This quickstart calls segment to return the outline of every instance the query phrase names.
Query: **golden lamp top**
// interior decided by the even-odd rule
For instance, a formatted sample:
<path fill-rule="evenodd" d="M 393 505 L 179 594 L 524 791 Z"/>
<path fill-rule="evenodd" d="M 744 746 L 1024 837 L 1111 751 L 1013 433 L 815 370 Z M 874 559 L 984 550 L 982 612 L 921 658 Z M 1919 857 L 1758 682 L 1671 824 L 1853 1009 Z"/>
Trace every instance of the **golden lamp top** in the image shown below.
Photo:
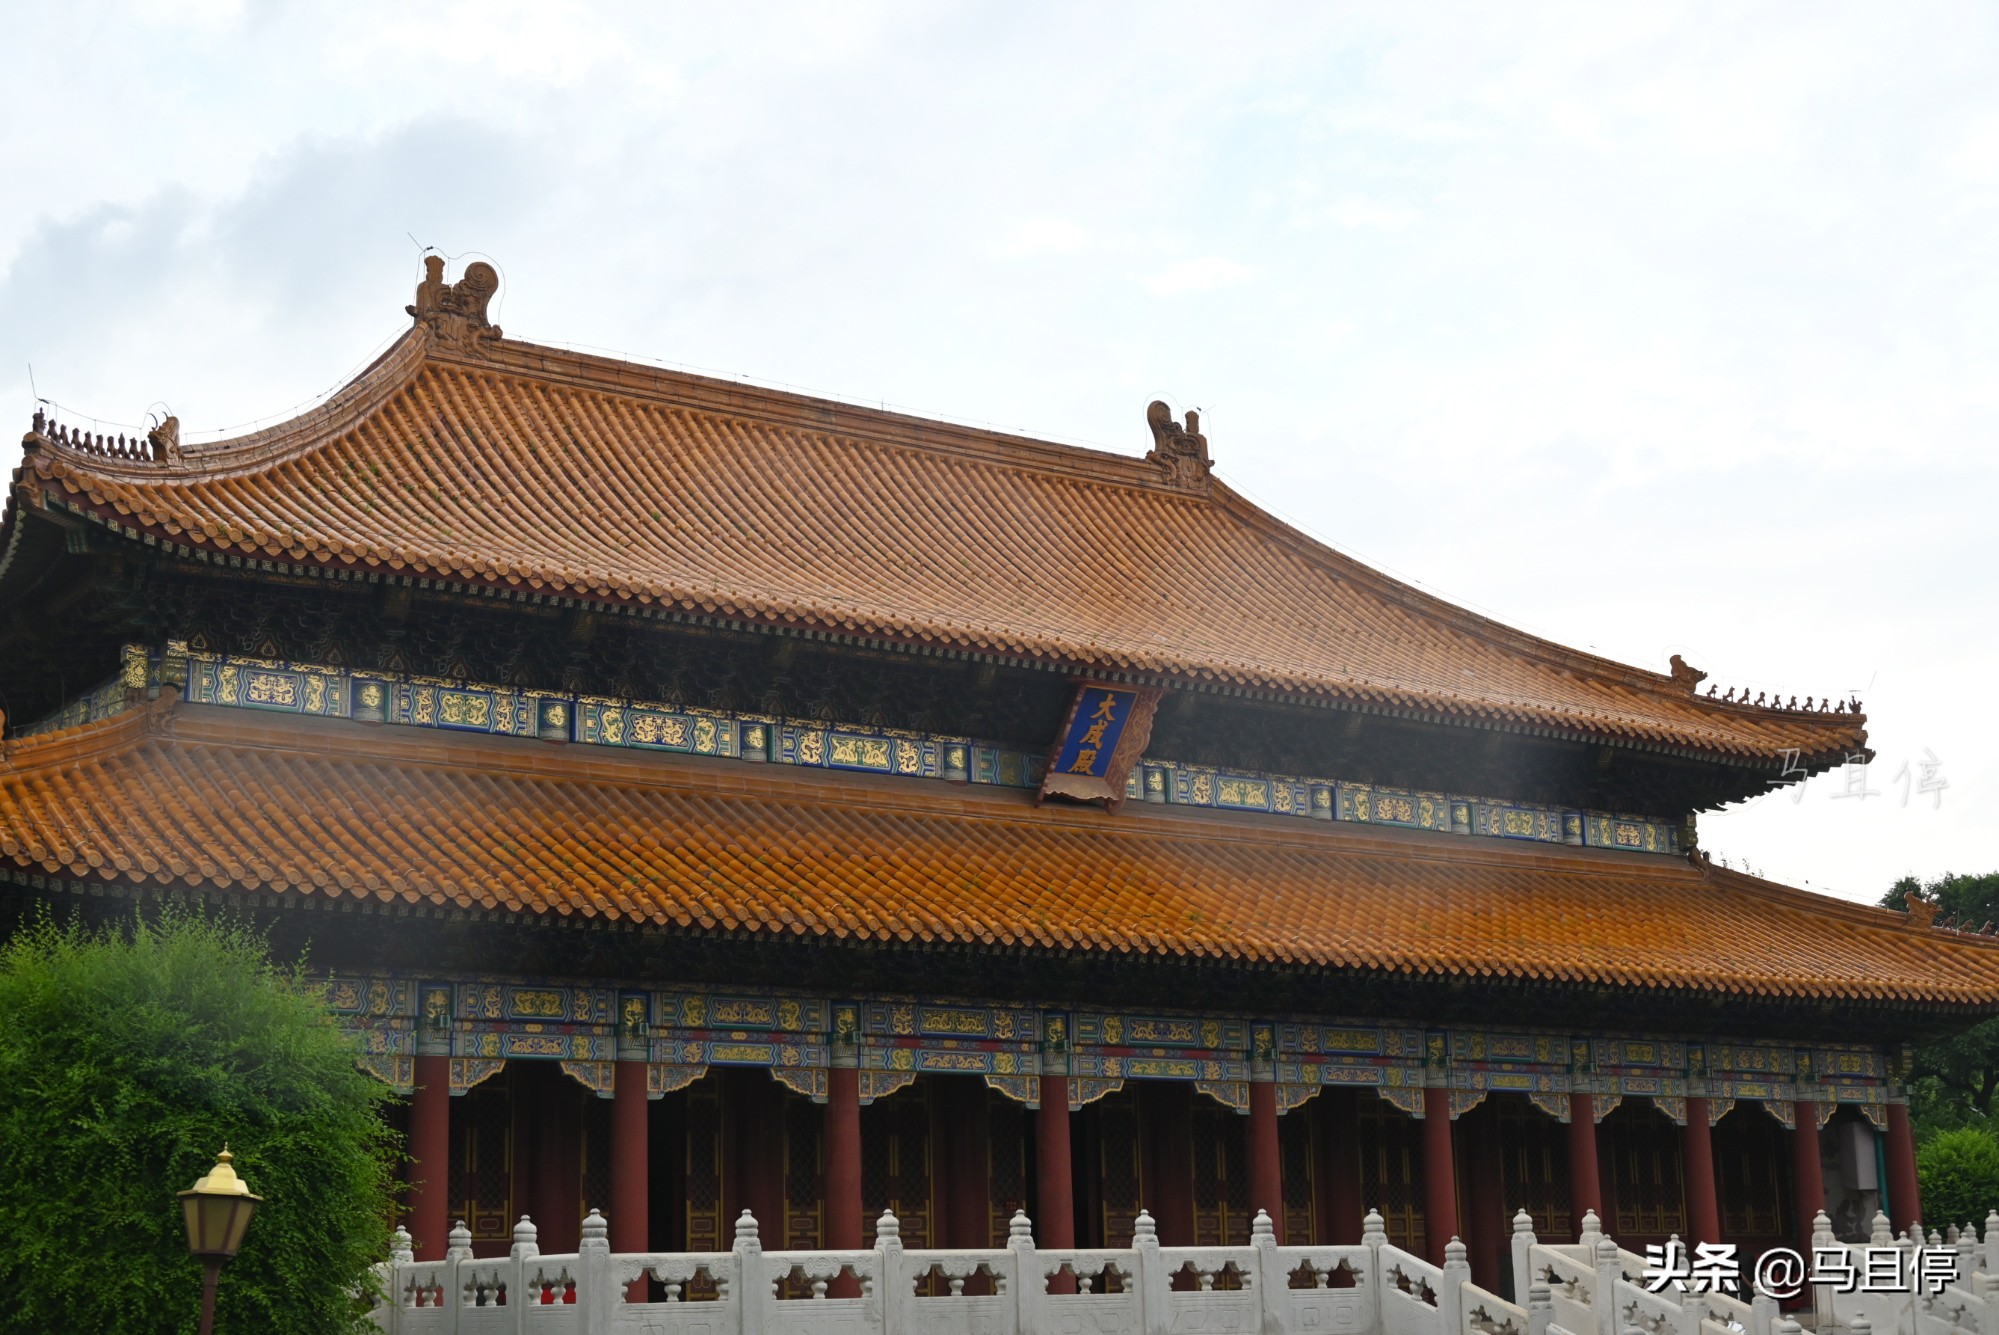
<path fill-rule="evenodd" d="M 239 1177 L 232 1165 L 232 1155 L 225 1144 L 214 1166 L 193 1185 L 192 1192 L 207 1195 L 223 1195 L 252 1196 L 247 1183 Z"/>

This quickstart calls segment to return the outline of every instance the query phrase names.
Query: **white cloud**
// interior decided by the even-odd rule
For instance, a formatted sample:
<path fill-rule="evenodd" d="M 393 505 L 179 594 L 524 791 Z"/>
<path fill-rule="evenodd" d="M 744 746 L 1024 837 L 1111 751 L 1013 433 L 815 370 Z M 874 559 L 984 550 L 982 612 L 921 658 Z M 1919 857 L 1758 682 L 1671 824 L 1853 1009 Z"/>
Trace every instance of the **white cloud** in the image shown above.
<path fill-rule="evenodd" d="M 1250 267 L 1222 256 L 1207 256 L 1173 263 L 1142 279 L 1144 286 L 1155 294 L 1168 296 L 1231 287 L 1248 279 L 1254 272 Z"/>
<path fill-rule="evenodd" d="M 999 249 L 1002 255 L 1021 257 L 1050 254 L 1071 254 L 1082 248 L 1088 240 L 1088 231 L 1072 220 L 1060 217 L 1038 216 L 1022 220 L 1009 230 Z"/>
<path fill-rule="evenodd" d="M 194 19 L 183 8 L 24 7 L 12 28 L 15 103 L 62 113 L 0 120 L 0 176 L 18 187 L 0 219 L 0 396 L 26 418 L 30 359 L 44 392 L 117 422 L 167 398 L 190 432 L 279 413 L 331 384 L 402 323 L 419 240 L 500 262 L 510 334 L 594 345 L 1140 452 L 1147 398 L 1229 405 L 1208 428 L 1220 472 L 1340 544 L 1510 621 L 1657 668 L 1675 647 L 1698 651 L 1720 681 L 1805 695 L 1865 686 L 1884 773 L 1929 746 L 1951 781 L 1941 810 L 1784 799 L 1703 820 L 1711 843 L 1774 874 L 1872 897 L 1898 875 L 1999 866 L 1978 816 L 1999 806 L 1999 724 L 1979 707 L 1999 669 L 1983 535 L 1999 484 L 1999 315 L 1999 11 L 1973 3 L 1686 8 L 1613 6 L 1221 8 L 1188 4 L 666 7 L 635 4 L 269 6 L 214 2 Z"/>

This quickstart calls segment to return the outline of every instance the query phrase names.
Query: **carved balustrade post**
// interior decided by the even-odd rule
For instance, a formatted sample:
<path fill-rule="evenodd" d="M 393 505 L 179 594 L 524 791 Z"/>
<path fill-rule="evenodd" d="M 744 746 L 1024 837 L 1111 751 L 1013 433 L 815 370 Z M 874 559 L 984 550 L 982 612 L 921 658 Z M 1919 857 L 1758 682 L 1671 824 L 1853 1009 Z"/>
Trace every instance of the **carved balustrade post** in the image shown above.
<path fill-rule="evenodd" d="M 1592 1295 L 1599 1335 L 1621 1335 L 1617 1318 L 1617 1284 L 1621 1278 L 1622 1270 L 1618 1246 L 1612 1238 L 1600 1235 L 1596 1240 L 1593 1265 L 1595 1278 Z"/>
<path fill-rule="evenodd" d="M 1040 1273 L 1031 1221 L 1024 1211 L 1017 1209 L 1009 1222 L 1008 1248 L 1013 1273 L 1009 1287 L 1018 1335 L 1041 1335 L 1046 1283 Z"/>
<path fill-rule="evenodd" d="M 1752 1294 L 1750 1302 L 1751 1314 L 1749 1326 L 1749 1335 L 1773 1335 L 1773 1323 L 1781 1315 L 1777 1300 L 1769 1294 L 1758 1291 Z"/>
<path fill-rule="evenodd" d="M 1282 1332 L 1291 1330 L 1293 1314 L 1289 1286 L 1289 1277 L 1284 1268 L 1284 1260 L 1279 1253 L 1279 1240 L 1271 1217 L 1267 1211 L 1259 1209 L 1252 1223 L 1251 1243 L 1256 1253 L 1254 1284 L 1257 1292 L 1262 1331 Z"/>
<path fill-rule="evenodd" d="M 1807 1256 L 1808 1273 L 1819 1274 L 1817 1259 L 1820 1249 L 1840 1248 L 1827 1213 L 1822 1209 L 1815 1213 L 1811 1227 L 1810 1252 Z M 1811 1318 L 1814 1330 L 1829 1331 L 1835 1322 L 1834 1291 L 1832 1283 L 1814 1283 L 1811 1289 L 1812 1299 Z M 1876 1229 L 1885 1229 L 1886 1218 L 1876 1213 Z"/>
<path fill-rule="evenodd" d="M 760 1243 L 758 1224 L 750 1210 L 744 1208 L 737 1221 L 733 1248 L 739 1298 L 740 1335 L 762 1335 L 774 1325 L 774 1284 L 766 1274 Z"/>
<path fill-rule="evenodd" d="M 615 1308 L 623 1304 L 626 1294 L 616 1280 L 611 1261 L 608 1220 L 597 1208 L 591 1208 L 581 1224 L 576 1267 L 577 1328 L 581 1335 L 608 1335 L 612 1328 Z"/>
<path fill-rule="evenodd" d="M 1133 1283 L 1139 1298 L 1141 1329 L 1147 1335 L 1166 1335 L 1172 1329 L 1170 1284 L 1161 1255 L 1156 1223 L 1148 1211 L 1141 1210 L 1134 1223 L 1133 1249 L 1134 1265 Z"/>
<path fill-rule="evenodd" d="M 1536 1280 L 1527 1289 L 1528 1335 L 1546 1335 L 1553 1320 L 1552 1293 L 1547 1283 Z"/>
<path fill-rule="evenodd" d="M 869 1302 L 880 1314 L 880 1330 L 891 1335 L 898 1335 L 908 1328 L 908 1318 L 913 1300 L 913 1276 L 908 1273 L 897 1216 L 885 1209 L 877 1221 L 875 1236 L 877 1276 Z"/>
<path fill-rule="evenodd" d="M 1377 1208 L 1370 1207 L 1363 1219 L 1362 1243 L 1369 1250 L 1366 1264 L 1365 1285 L 1374 1305 L 1374 1322 L 1378 1325 L 1385 1309 L 1381 1297 L 1385 1283 L 1380 1251 L 1387 1243 L 1384 1218 Z"/>
<path fill-rule="evenodd" d="M 1981 1270 L 1968 1277 L 1967 1286 L 1982 1301 L 1978 1313 L 1978 1335 L 1999 1335 L 1999 1284 L 1995 1284 L 1994 1277 Z"/>
<path fill-rule="evenodd" d="M 1532 1286 L 1531 1269 L 1531 1252 L 1537 1242 L 1532 1219 L 1528 1212 L 1521 1208 L 1514 1217 L 1511 1244 L 1511 1252 L 1514 1295 L 1526 1295 Z"/>
<path fill-rule="evenodd" d="M 1464 1287 L 1472 1281 L 1466 1244 L 1454 1235 L 1445 1246 L 1441 1282 L 1436 1296 L 1440 1335 L 1462 1335 L 1464 1328 L 1465 1294 Z"/>
<path fill-rule="evenodd" d="M 461 1270 L 472 1263 L 471 1231 L 461 1219 L 450 1230 L 443 1259 L 444 1263 L 439 1270 L 439 1280 L 442 1290 L 440 1301 L 448 1313 L 443 1322 L 441 1335 L 456 1335 L 463 1306 L 463 1282 Z"/>

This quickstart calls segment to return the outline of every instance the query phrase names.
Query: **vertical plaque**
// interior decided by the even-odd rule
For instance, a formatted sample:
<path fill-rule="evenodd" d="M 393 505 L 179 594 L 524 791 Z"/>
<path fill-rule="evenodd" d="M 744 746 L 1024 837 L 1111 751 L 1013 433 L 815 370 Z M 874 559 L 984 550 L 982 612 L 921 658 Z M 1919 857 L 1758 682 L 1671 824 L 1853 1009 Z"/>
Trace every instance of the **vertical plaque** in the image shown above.
<path fill-rule="evenodd" d="M 1052 748 L 1037 800 L 1044 801 L 1053 796 L 1080 802 L 1104 802 L 1109 810 L 1116 811 L 1126 797 L 1128 776 L 1147 746 L 1156 707 L 1162 691 L 1155 687 L 1126 686 L 1084 681 L 1078 683 L 1074 699 Z"/>

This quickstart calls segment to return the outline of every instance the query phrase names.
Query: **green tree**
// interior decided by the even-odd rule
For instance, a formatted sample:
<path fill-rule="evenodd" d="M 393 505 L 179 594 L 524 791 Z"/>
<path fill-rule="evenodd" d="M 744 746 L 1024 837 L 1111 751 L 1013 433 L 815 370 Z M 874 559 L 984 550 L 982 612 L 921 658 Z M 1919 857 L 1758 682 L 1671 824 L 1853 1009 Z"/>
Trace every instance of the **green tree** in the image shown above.
<path fill-rule="evenodd" d="M 1999 1207 L 1999 1139 L 1983 1127 L 1967 1126 L 1934 1134 L 1917 1150 L 1918 1181 L 1924 1217 L 1944 1222 L 1982 1222 L 1989 1211 Z"/>
<path fill-rule="evenodd" d="M 1917 1048 L 1912 1081 L 1912 1115 L 1922 1136 L 1965 1125 L 1981 1125 L 1995 1114 L 1995 1097 L 1999 1097 L 1999 1018 L 1979 1024 L 1952 1036 Z M 1999 923 L 1999 872 L 1976 876 L 1948 874 L 1924 884 L 1909 876 L 1902 879 L 1881 899 L 1884 906 L 1902 910 L 1909 893 L 1920 893 L 1938 904 L 1938 921 L 1956 920 L 1974 930 L 1988 922 Z"/>
<path fill-rule="evenodd" d="M 263 1199 L 238 1257 L 222 1275 L 217 1328 L 237 1331 L 350 1332 L 367 1323 L 356 1289 L 385 1250 L 394 1144 L 379 1115 L 385 1089 L 356 1068 L 352 1049 L 301 972 L 272 965 L 262 938 L 241 927 L 184 913 L 104 930 L 38 921 L 0 947 L 0 1239 L 0 1330 L 191 1333 L 198 1322 L 201 1270 L 188 1255 L 176 1192 L 192 1185 L 227 1141 L 240 1172 Z"/>

